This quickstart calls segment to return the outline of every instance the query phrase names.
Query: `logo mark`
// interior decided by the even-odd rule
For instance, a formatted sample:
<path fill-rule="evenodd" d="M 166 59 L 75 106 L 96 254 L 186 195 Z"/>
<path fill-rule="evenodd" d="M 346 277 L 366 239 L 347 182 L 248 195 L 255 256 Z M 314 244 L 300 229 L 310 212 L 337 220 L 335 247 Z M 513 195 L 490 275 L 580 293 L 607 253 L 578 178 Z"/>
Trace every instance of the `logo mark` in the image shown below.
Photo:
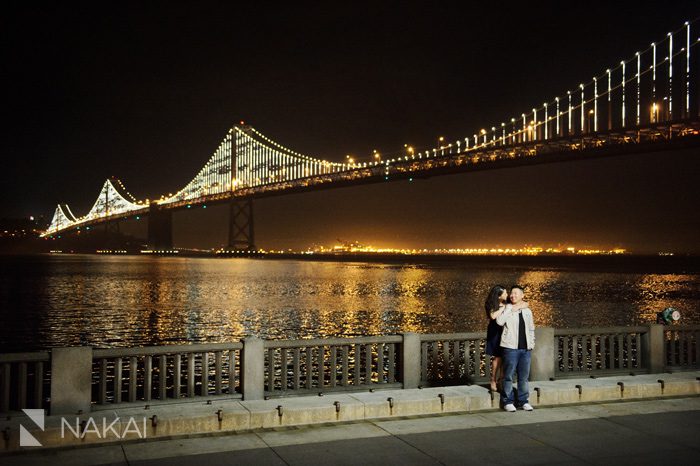
<path fill-rule="evenodd" d="M 41 431 L 45 431 L 45 414 L 43 409 L 21 409 L 29 418 Z M 21 424 L 20 424 L 20 446 L 27 447 L 39 447 L 43 445 Z"/>

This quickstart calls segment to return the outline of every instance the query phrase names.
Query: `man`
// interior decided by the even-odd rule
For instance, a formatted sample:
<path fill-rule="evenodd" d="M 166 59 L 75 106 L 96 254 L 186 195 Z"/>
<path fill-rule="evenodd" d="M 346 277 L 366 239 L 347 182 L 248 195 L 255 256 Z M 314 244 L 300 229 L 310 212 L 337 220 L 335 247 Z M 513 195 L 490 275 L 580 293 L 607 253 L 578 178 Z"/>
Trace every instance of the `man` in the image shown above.
<path fill-rule="evenodd" d="M 531 353 L 535 343 L 535 328 L 532 313 L 527 303 L 523 301 L 524 295 L 524 288 L 515 284 L 510 290 L 510 301 L 503 313 L 495 319 L 497 324 L 503 326 L 501 341 L 501 346 L 503 350 L 504 377 L 503 384 L 503 406 L 506 412 L 515 412 L 518 406 L 526 411 L 532 411 L 533 407 L 529 403 L 529 390 L 528 381 L 530 369 Z M 513 377 L 517 372 L 518 394 L 517 400 L 514 399 L 513 390 Z"/>

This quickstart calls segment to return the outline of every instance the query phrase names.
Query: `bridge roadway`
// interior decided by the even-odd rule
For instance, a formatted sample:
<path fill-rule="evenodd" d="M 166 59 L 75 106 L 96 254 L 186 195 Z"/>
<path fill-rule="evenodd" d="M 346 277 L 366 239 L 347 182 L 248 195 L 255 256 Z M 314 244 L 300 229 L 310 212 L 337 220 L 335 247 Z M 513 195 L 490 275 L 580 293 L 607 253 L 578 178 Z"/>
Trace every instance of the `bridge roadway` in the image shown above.
<path fill-rule="evenodd" d="M 437 151 L 434 157 L 422 158 L 406 156 L 388 164 L 372 164 L 347 171 L 267 184 L 189 199 L 153 207 L 157 210 L 170 212 L 205 205 L 228 203 L 236 200 L 253 199 L 325 189 L 329 189 L 409 179 L 422 179 L 479 170 L 489 170 L 512 167 L 665 151 L 673 151 L 700 147 L 700 119 L 695 118 L 638 127 L 624 130 L 620 129 L 541 140 L 518 142 L 506 145 L 488 144 L 479 149 L 452 153 L 452 148 L 447 146 Z M 61 230 L 66 233 L 82 228 L 151 214 L 153 210 L 146 207 L 143 209 L 101 217 Z"/>
<path fill-rule="evenodd" d="M 680 374 L 652 374 L 625 379 L 627 392 L 640 396 L 644 385 L 662 377 L 666 382 L 666 395 L 654 396 L 651 391 L 638 398 L 579 403 L 536 405 L 534 412 L 507 413 L 494 408 L 477 411 L 367 419 L 352 422 L 324 423 L 250 430 L 237 432 L 154 438 L 107 445 L 34 450 L 0 455 L 2 465 L 60 464 L 65 465 L 107 464 L 134 465 L 246 464 L 275 465 L 357 464 L 367 465 L 481 464 L 695 464 L 700 453 L 700 371 Z M 531 382 L 550 394 L 556 384 L 584 386 L 584 395 L 596 385 L 603 386 L 615 380 L 570 379 L 556 382 Z M 310 397 L 270 400 L 272 404 L 283 403 L 291 410 L 296 404 L 303 408 Z M 434 398 L 433 389 L 404 390 L 404 397 Z"/>

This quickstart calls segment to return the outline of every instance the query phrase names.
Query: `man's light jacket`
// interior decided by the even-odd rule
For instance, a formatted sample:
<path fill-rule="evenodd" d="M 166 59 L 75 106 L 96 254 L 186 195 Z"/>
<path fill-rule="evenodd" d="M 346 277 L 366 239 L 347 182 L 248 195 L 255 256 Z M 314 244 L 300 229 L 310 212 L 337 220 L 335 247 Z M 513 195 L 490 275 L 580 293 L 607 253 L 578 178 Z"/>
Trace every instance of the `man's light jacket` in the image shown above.
<path fill-rule="evenodd" d="M 519 335 L 519 314 L 517 310 L 513 310 L 512 304 L 507 304 L 505 310 L 495 319 L 498 325 L 503 326 L 503 330 L 501 340 L 501 347 L 512 349 L 518 349 Z M 529 308 L 524 308 L 519 311 L 521 311 L 525 325 L 527 345 L 527 350 L 533 350 L 535 343 L 535 327 L 532 312 Z"/>

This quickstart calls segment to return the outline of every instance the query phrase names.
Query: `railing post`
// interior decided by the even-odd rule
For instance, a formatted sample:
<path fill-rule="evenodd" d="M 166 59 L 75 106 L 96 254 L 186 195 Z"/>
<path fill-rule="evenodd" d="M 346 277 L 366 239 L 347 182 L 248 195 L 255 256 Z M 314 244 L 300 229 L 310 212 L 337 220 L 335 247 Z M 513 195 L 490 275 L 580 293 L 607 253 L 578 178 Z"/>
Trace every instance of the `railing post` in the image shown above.
<path fill-rule="evenodd" d="M 412 332 L 407 332 L 402 334 L 403 340 L 401 354 L 401 366 L 403 389 L 417 388 L 420 383 L 421 357 L 420 338 L 419 334 Z"/>
<path fill-rule="evenodd" d="M 555 373 L 555 340 L 554 329 L 551 327 L 539 327 L 535 329 L 535 335 L 536 343 L 531 355 L 531 364 L 530 379 L 539 381 L 544 380 L 548 380 L 554 377 Z"/>
<path fill-rule="evenodd" d="M 241 366 L 241 387 L 244 400 L 260 400 L 264 399 L 264 341 L 256 337 L 252 336 L 242 340 L 243 345 Z"/>
<path fill-rule="evenodd" d="M 643 350 L 642 354 L 648 370 L 651 373 L 662 373 L 665 369 L 665 364 L 666 360 L 665 347 L 664 326 L 659 324 L 648 324 L 649 331 L 642 335 L 642 346 Z"/>
<path fill-rule="evenodd" d="M 91 404 L 92 360 L 93 356 L 92 347 L 68 347 L 64 348 L 53 348 L 51 352 L 50 415 L 63 414 L 75 414 L 81 410 L 85 413 L 91 412 Z"/>

